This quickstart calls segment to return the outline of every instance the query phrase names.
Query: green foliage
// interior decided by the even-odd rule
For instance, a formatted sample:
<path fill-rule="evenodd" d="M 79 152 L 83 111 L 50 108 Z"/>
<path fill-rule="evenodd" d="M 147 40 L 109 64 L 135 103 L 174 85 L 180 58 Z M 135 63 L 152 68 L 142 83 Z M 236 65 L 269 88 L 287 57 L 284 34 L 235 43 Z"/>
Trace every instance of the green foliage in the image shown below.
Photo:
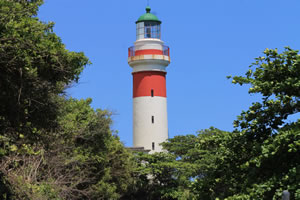
<path fill-rule="evenodd" d="M 248 111 L 243 111 L 242 113 L 235 122 L 235 126 L 240 128 L 255 136 L 255 138 L 264 140 L 273 133 L 275 133 L 278 128 L 286 125 L 286 120 L 288 116 L 299 112 L 300 108 L 300 89 L 299 91 L 300 83 L 300 56 L 296 50 L 286 47 L 283 53 L 279 54 L 277 50 L 266 49 L 264 52 L 265 56 L 256 58 L 256 62 L 251 65 L 245 76 L 234 76 L 232 83 L 241 85 L 248 84 L 252 85 L 249 91 L 250 94 L 257 93 L 262 95 L 262 102 L 256 102 L 250 107 Z"/>
<path fill-rule="evenodd" d="M 166 152 L 150 154 L 145 154 L 141 153 L 136 156 L 137 161 L 136 161 L 138 165 L 135 170 L 135 183 L 132 187 L 129 194 L 121 199 L 148 199 L 150 200 L 155 199 L 160 200 L 167 199 L 165 200 L 178 199 L 194 199 L 195 195 L 191 191 L 189 188 L 191 187 L 191 183 L 189 179 L 190 175 L 187 171 L 192 165 L 188 163 L 176 161 L 176 156 L 173 155 Z"/>
<path fill-rule="evenodd" d="M 90 107 L 91 99 L 83 100 L 65 99 L 61 96 L 59 105 L 60 109 L 58 121 L 60 129 L 44 137 L 43 141 L 48 142 L 35 146 L 35 152 L 31 154 L 17 150 L 18 153 L 7 156 L 2 161 L 1 171 L 7 176 L 13 192 L 9 198 L 20 199 L 102 199 L 118 199 L 125 194 L 131 184 L 133 183 L 132 172 L 133 167 L 132 156 L 124 147 L 117 136 L 112 134 L 110 127 L 111 123 L 110 115 L 108 111 L 98 109 L 95 111 Z"/>
<path fill-rule="evenodd" d="M 200 131 L 196 137 L 191 135 L 175 137 L 168 143 L 164 144 L 164 147 L 171 153 L 178 157 L 177 162 L 189 163 L 188 168 L 181 171 L 188 173 L 192 181 L 190 190 L 199 199 L 215 199 L 226 193 L 227 191 L 226 185 L 224 185 L 223 180 L 229 181 L 233 182 L 227 178 L 232 176 L 236 168 L 237 167 L 229 168 L 227 159 L 231 159 L 231 152 L 227 145 L 233 146 L 233 140 L 234 134 L 220 130 L 212 127 L 212 128 Z M 181 150 L 179 154 L 175 147 L 178 139 L 185 141 L 185 144 L 189 143 L 184 151 Z M 186 136 L 187 140 L 181 138 Z M 182 156 L 181 152 L 185 152 Z"/>
<path fill-rule="evenodd" d="M 245 77 L 239 76 L 233 77 L 233 82 L 240 85 L 247 84 L 252 85 L 248 93 L 256 93 L 262 95 L 262 101 L 254 103 L 247 111 L 243 111 L 234 124 L 240 127 L 243 134 L 238 141 L 245 141 L 253 147 L 248 149 L 245 144 L 241 142 L 241 148 L 245 147 L 247 150 L 247 155 L 241 157 L 245 161 L 239 160 L 248 175 L 244 185 L 245 190 L 245 194 L 249 193 L 255 196 L 251 198 L 263 198 L 267 199 L 278 198 L 281 196 L 281 192 L 285 189 L 292 191 L 292 198 L 296 198 L 296 191 L 299 186 L 299 174 L 300 159 L 295 155 L 300 153 L 298 144 L 300 140 L 299 135 L 299 120 L 291 123 L 286 120 L 290 115 L 299 113 L 300 99 L 299 87 L 300 81 L 300 56 L 297 51 L 287 47 L 283 53 L 278 53 L 277 49 L 273 50 L 267 49 L 264 52 L 265 56 L 257 58 L 255 63 L 252 64 Z"/>
<path fill-rule="evenodd" d="M 24 135 L 29 141 L 36 140 L 39 134 L 30 134 L 36 129 L 45 129 L 50 130 L 56 126 L 57 105 L 56 100 L 56 96 L 63 93 L 64 87 L 72 82 L 77 81 L 84 66 L 89 63 L 88 59 L 81 53 L 69 52 L 62 43 L 60 38 L 53 32 L 54 23 L 44 23 L 40 21 L 35 16 L 42 1 L 18 1 L 0 0 L 0 100 L 0 127 L 1 133 L 5 135 L 9 133 L 10 138 L 13 134 L 14 140 L 19 140 L 19 134 Z"/>
<path fill-rule="evenodd" d="M 233 83 L 240 84 L 250 84 L 249 93 L 258 93 L 262 95 L 262 101 L 254 103 L 247 111 L 243 111 L 234 124 L 239 127 L 240 131 L 237 130 L 232 133 L 210 134 L 207 138 L 202 135 L 198 135 L 203 145 L 195 140 L 197 150 L 189 150 L 189 152 L 198 152 L 198 156 L 193 162 L 199 162 L 200 169 L 199 174 L 194 185 L 196 191 L 200 191 L 199 196 L 200 199 L 280 199 L 283 190 L 288 189 L 292 194 L 292 198 L 297 199 L 297 189 L 300 187 L 299 180 L 300 175 L 299 170 L 300 162 L 299 157 L 300 149 L 298 144 L 300 140 L 299 135 L 299 124 L 296 122 L 291 123 L 285 122 L 288 116 L 299 112 L 299 98 L 300 68 L 298 51 L 287 48 L 281 55 L 275 50 L 267 50 L 264 52 L 266 56 L 257 58 L 255 63 L 251 65 L 251 69 L 247 72 L 245 77 L 237 76 L 233 78 Z M 191 157 L 195 157 L 192 153 Z"/>
<path fill-rule="evenodd" d="M 86 65 L 90 63 L 83 53 L 70 52 L 65 47 L 61 40 L 53 31 L 54 22 L 46 23 L 42 22 L 36 17 L 39 6 L 44 2 L 40 0 L 0 0 L 0 176 L 0 185 L 1 199 L 27 199 L 34 200 L 51 199 L 55 200 L 64 199 L 118 199 L 125 193 L 132 181 L 131 171 L 133 163 L 131 154 L 127 151 L 117 137 L 111 130 L 111 122 L 110 113 L 105 110 L 95 110 L 90 106 L 91 99 L 83 100 L 67 99 L 64 95 L 64 89 L 78 81 L 81 72 Z"/>
<path fill-rule="evenodd" d="M 149 188 L 154 187 L 153 191 L 157 192 L 153 199 L 167 195 L 167 199 L 175 196 L 175 199 L 247 199 L 279 199 L 283 191 L 287 189 L 291 192 L 293 198 L 297 199 L 300 180 L 300 165 L 299 152 L 300 130 L 296 128 L 279 131 L 280 132 L 261 143 L 253 141 L 249 141 L 244 133 L 233 132 L 233 133 L 221 131 L 215 128 L 211 128 L 199 132 L 197 136 L 192 135 L 182 136 L 176 136 L 163 145 L 169 153 L 163 155 L 168 159 L 164 159 L 155 155 L 145 155 L 141 158 L 145 163 L 142 167 L 145 181 L 147 173 L 153 175 L 143 190 L 149 192 Z M 260 152 L 255 148 L 256 155 L 253 155 L 253 147 L 260 145 Z M 183 197 L 183 191 L 188 191 L 189 197 Z M 169 184 L 174 182 L 174 186 Z M 160 170 L 165 168 L 167 171 Z M 163 190 L 164 186 L 168 189 Z"/>
<path fill-rule="evenodd" d="M 128 153 L 120 142 L 118 137 L 112 134 L 110 127 L 111 123 L 112 123 L 109 112 L 98 109 L 95 111 L 90 107 L 91 99 L 81 100 L 70 99 L 63 102 L 61 108 L 60 124 L 64 132 L 58 136 L 58 141 L 61 141 L 61 145 L 67 148 L 64 152 L 65 162 L 70 164 L 76 162 L 80 163 L 77 167 L 79 172 L 84 175 L 88 181 L 79 182 L 75 188 L 85 192 L 89 199 L 118 199 L 127 189 L 129 184 L 132 182 L 131 177 L 131 154 Z M 71 199 L 85 199 L 85 196 L 78 196 Z M 67 149 L 71 149 L 70 153 Z"/>

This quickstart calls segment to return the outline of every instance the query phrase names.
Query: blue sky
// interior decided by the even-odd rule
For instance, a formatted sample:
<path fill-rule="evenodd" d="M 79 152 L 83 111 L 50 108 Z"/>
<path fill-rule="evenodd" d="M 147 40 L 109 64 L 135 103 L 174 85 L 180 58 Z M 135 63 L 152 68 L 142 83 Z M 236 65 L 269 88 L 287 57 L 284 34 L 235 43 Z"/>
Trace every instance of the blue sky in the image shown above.
<path fill-rule="evenodd" d="M 194 134 L 199 130 L 213 126 L 223 130 L 233 130 L 232 123 L 241 112 L 249 107 L 258 97 L 249 95 L 247 88 L 231 84 L 230 80 L 226 79 L 226 75 L 243 75 L 256 57 L 261 56 L 264 48 L 277 48 L 281 51 L 286 45 L 299 50 L 300 42 L 300 0 L 208 0 L 204 1 L 194 0 L 179 1 L 163 0 L 149 0 L 152 10 L 162 22 L 162 39 L 171 49 L 171 63 L 168 68 L 167 81 L 169 136 Z M 132 46 L 135 39 L 135 22 L 140 15 L 144 14 L 147 0 L 111 0 L 107 1 L 97 0 L 45 0 L 45 4 L 40 9 L 39 16 L 42 21 L 52 21 L 56 23 L 54 30 L 61 38 L 67 49 L 74 51 L 83 51 L 93 64 L 87 67 L 82 74 L 80 82 L 67 91 L 68 95 L 79 99 L 91 97 L 93 101 L 92 106 L 96 108 L 112 110 L 114 123 L 112 128 L 118 131 L 119 136 L 126 146 L 132 146 L 132 80 L 131 69 L 127 63 L 128 47 Z"/>

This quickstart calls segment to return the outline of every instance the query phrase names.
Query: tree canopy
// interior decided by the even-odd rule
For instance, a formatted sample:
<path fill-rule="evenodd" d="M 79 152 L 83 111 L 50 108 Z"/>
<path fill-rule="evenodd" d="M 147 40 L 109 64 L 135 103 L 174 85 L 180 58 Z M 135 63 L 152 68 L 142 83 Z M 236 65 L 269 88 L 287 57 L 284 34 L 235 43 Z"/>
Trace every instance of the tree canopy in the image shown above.
<path fill-rule="evenodd" d="M 118 199 L 127 189 L 131 182 L 131 155 L 125 148 L 111 129 L 111 120 L 109 111 L 99 109 L 95 110 L 90 106 L 92 99 L 78 100 L 70 98 L 65 95 L 65 88 L 78 81 L 81 72 L 90 62 L 82 52 L 74 52 L 67 50 L 61 40 L 53 31 L 54 23 L 41 22 L 37 17 L 38 8 L 44 2 L 40 0 L 30 1 L 22 0 L 18 1 L 0 0 L 0 199 L 26 199 L 30 200 L 55 199 Z"/>
<path fill-rule="evenodd" d="M 40 21 L 36 16 L 39 7 L 43 1 L 18 1 L 0 0 L 0 88 L 0 99 L 1 103 L 0 108 L 0 130 L 4 133 L 13 134 L 19 132 L 26 134 L 31 132 L 34 128 L 50 130 L 56 126 L 55 119 L 57 115 L 57 104 L 55 99 L 57 95 L 63 94 L 64 88 L 71 83 L 78 81 L 80 73 L 89 62 L 88 58 L 82 53 L 71 52 L 67 50 L 61 40 L 53 31 L 54 23 L 45 23 Z M 18 134 L 13 137 L 17 138 Z"/>

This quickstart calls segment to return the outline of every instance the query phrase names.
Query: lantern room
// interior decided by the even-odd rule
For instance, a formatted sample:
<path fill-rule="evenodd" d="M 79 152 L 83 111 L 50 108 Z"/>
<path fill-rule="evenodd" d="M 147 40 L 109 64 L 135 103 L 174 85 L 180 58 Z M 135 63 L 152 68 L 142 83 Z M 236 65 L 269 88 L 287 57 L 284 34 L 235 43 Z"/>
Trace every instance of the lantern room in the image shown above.
<path fill-rule="evenodd" d="M 136 30 L 137 36 L 137 40 L 149 38 L 157 39 L 161 39 L 161 27 L 160 29 L 161 22 L 154 14 L 150 13 L 151 9 L 149 6 L 147 7 L 146 8 L 146 13 L 140 17 L 136 23 L 137 25 L 137 32 Z"/>

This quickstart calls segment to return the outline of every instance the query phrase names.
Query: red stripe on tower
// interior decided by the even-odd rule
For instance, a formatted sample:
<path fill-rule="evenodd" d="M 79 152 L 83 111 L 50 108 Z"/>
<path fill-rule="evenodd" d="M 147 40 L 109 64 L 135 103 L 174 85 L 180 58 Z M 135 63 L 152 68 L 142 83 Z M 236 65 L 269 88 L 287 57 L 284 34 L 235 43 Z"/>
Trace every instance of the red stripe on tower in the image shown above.
<path fill-rule="evenodd" d="M 162 50 L 154 49 L 145 49 L 143 50 L 136 50 L 135 52 L 135 56 L 144 55 L 163 55 L 163 51 Z"/>
<path fill-rule="evenodd" d="M 137 72 L 133 73 L 133 97 L 151 96 L 155 96 L 166 97 L 166 72 L 156 71 L 140 71 L 142 72 Z"/>

